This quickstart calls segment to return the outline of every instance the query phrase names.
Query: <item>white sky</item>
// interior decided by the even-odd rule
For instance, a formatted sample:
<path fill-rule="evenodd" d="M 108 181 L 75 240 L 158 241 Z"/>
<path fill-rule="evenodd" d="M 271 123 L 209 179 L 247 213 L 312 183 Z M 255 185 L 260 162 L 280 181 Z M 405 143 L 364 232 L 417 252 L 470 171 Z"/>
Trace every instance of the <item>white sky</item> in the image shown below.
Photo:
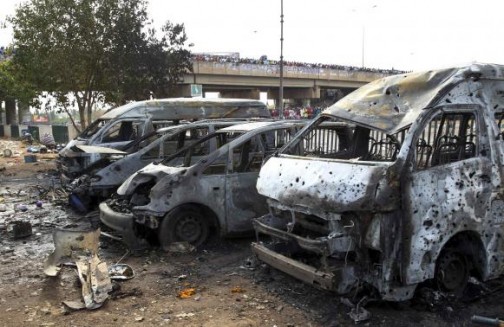
<path fill-rule="evenodd" d="M 408 70 L 420 70 L 457 65 L 474 61 L 496 63 L 503 63 L 504 45 L 502 38 L 504 27 L 503 11 L 504 0 L 483 0 L 475 1 L 451 0 L 284 0 L 284 60 L 361 66 L 363 52 L 365 66 L 376 68 L 394 68 Z M 280 55 L 280 0 L 193 0 L 189 1 L 173 0 L 149 0 L 149 12 L 157 27 L 167 20 L 177 23 L 184 23 L 193 52 L 239 52 L 241 57 L 258 58 L 262 55 L 278 60 Z M 0 22 L 4 20 L 5 15 L 12 15 L 19 0 L 1 0 Z M 12 32 L 8 29 L 0 29 L 0 45 L 5 45 L 12 42 Z"/>

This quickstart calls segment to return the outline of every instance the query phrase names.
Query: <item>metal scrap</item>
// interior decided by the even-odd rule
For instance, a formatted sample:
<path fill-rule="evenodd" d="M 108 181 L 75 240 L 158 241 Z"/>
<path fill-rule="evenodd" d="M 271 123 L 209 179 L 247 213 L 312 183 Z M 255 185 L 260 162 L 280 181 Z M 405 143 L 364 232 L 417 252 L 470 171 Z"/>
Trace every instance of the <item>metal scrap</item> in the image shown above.
<path fill-rule="evenodd" d="M 82 286 L 82 296 L 83 300 L 75 301 L 63 301 L 63 304 L 72 309 L 77 310 L 84 309 L 84 308 L 93 310 L 101 307 L 108 297 L 110 292 L 112 291 L 112 285 L 110 280 L 106 262 L 101 261 L 96 254 L 90 256 L 80 257 L 76 263 L 78 274 L 78 276 Z"/>
<path fill-rule="evenodd" d="M 125 280 L 134 278 L 135 276 L 133 269 L 129 265 L 123 264 L 114 264 L 108 267 L 108 272 L 111 280 Z"/>
<path fill-rule="evenodd" d="M 341 298 L 341 303 L 351 308 L 351 310 L 348 314 L 354 321 L 355 323 L 359 323 L 370 319 L 372 315 L 369 311 L 364 308 L 363 306 L 368 303 L 368 297 L 364 297 L 360 300 L 355 304 L 354 304 L 347 298 Z"/>
<path fill-rule="evenodd" d="M 112 286 L 107 264 L 99 259 L 98 254 L 100 229 L 90 230 L 75 230 L 56 228 L 53 233 L 55 249 L 47 259 L 44 266 L 44 273 L 49 276 L 56 276 L 59 272 L 61 263 L 75 263 L 78 275 L 82 285 L 82 300 L 74 301 L 68 301 L 62 302 L 68 307 L 76 310 L 85 308 L 88 309 L 97 309 L 103 305 L 112 290 Z"/>

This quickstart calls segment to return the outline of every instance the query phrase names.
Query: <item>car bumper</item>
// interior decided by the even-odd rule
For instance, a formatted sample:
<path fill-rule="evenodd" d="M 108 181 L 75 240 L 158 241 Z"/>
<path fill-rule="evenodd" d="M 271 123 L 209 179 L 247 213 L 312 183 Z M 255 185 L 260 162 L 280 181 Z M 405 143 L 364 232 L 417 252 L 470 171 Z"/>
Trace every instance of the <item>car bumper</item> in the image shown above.
<path fill-rule="evenodd" d="M 133 228 L 134 218 L 133 214 L 129 213 L 115 212 L 106 202 L 102 202 L 99 206 L 100 214 L 100 219 L 102 223 L 116 231 L 117 231 L 124 235 L 126 234 L 133 235 Z"/>

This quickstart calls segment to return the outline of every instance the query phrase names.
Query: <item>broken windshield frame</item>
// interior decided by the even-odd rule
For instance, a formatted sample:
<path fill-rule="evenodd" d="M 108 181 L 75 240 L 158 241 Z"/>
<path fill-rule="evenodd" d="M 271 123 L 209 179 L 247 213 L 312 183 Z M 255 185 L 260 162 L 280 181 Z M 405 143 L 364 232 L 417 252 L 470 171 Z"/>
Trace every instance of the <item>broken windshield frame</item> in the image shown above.
<path fill-rule="evenodd" d="M 329 122 L 338 123 L 344 123 L 336 117 L 328 115 L 322 115 L 302 131 L 279 152 L 279 154 L 308 157 L 317 157 L 330 159 L 334 159 L 366 161 L 380 161 L 391 162 L 395 161 L 407 132 L 406 128 L 394 134 L 386 134 L 379 130 L 361 126 L 352 121 L 353 125 L 347 124 L 346 128 L 332 124 Z"/>
<path fill-rule="evenodd" d="M 97 119 L 91 124 L 80 134 L 79 135 L 77 139 L 81 140 L 85 140 L 90 138 L 94 135 L 101 129 L 109 123 L 111 119 Z"/>

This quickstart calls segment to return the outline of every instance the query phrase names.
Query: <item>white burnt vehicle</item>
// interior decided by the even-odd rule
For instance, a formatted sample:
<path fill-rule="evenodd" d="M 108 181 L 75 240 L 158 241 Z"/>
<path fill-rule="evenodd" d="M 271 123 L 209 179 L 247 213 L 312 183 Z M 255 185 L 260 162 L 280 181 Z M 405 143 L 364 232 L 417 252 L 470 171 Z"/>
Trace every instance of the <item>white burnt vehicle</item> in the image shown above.
<path fill-rule="evenodd" d="M 268 197 L 269 213 L 253 221 L 259 240 L 251 246 L 259 259 L 274 267 L 313 285 L 343 294 L 363 285 L 372 285 L 384 300 L 399 301 L 411 298 L 418 284 L 430 280 L 446 293 L 461 294 L 471 275 L 483 281 L 499 277 L 504 271 L 504 208 L 502 184 L 503 170 L 504 65 L 474 64 L 465 67 L 404 74 L 379 79 L 353 92 L 326 110 L 262 167 L 257 184 L 258 193 Z M 338 141 L 313 150 L 304 146 L 310 139 L 320 134 L 319 125 L 328 121 L 342 121 L 354 125 L 351 145 L 342 151 L 334 147 Z"/>

